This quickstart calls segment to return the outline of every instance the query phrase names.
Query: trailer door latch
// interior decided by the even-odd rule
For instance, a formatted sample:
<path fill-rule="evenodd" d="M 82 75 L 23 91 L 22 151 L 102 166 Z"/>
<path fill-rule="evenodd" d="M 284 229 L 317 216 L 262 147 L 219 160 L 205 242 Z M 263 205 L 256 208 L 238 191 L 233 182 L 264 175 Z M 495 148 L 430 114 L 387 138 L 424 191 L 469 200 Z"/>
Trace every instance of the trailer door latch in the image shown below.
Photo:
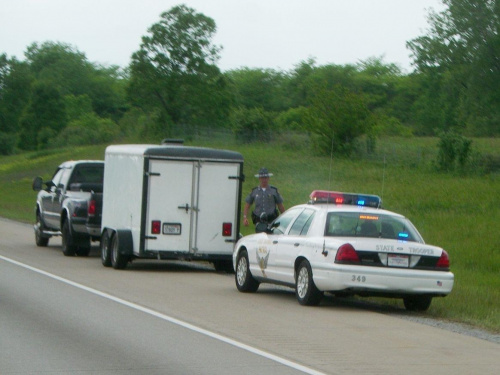
<path fill-rule="evenodd" d="M 186 213 L 188 213 L 189 208 L 190 208 L 187 202 L 184 206 L 178 206 L 178 209 L 185 209 Z"/>

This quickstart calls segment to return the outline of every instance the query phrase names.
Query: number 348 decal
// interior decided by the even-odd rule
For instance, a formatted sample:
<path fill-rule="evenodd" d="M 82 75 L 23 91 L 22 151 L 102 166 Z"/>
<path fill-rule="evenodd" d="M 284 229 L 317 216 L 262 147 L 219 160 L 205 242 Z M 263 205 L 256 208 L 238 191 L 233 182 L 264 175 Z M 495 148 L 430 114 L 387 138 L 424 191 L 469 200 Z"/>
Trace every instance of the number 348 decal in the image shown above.
<path fill-rule="evenodd" d="M 351 281 L 354 282 L 362 282 L 360 283 L 366 282 L 366 277 L 364 276 L 356 275 L 352 275 L 352 277 Z"/>

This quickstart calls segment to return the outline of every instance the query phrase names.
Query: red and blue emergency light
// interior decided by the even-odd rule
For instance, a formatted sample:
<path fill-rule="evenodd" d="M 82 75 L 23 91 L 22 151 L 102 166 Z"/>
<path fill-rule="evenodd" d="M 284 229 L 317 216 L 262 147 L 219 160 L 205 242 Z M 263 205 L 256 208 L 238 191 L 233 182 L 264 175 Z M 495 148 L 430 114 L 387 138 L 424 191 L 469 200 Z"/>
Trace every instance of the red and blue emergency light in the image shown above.
<path fill-rule="evenodd" d="M 365 206 L 367 207 L 380 208 L 382 204 L 382 201 L 380 197 L 376 195 L 359 194 L 330 191 L 318 190 L 314 190 L 310 195 L 310 204 L 329 204 Z"/>

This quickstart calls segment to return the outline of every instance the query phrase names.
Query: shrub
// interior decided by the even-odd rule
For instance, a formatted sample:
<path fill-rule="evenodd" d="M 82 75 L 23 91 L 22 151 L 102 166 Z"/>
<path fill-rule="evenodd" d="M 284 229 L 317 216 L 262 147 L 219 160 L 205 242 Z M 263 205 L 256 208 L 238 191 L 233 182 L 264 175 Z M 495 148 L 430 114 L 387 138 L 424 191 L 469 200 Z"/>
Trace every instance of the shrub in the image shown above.
<path fill-rule="evenodd" d="M 0 155 L 9 155 L 14 153 L 17 142 L 17 137 L 15 134 L 3 132 L 0 132 Z"/>
<path fill-rule="evenodd" d="M 261 108 L 251 108 L 253 109 L 239 108 L 241 109 L 234 110 L 231 115 L 231 124 L 238 141 L 243 143 L 262 142 L 267 142 L 271 141 L 271 129 L 273 121 L 273 115 Z"/>
<path fill-rule="evenodd" d="M 471 156 L 472 147 L 472 140 L 469 139 L 457 133 L 453 129 L 445 132 L 441 132 L 439 135 L 440 140 L 437 161 L 438 168 L 443 171 L 452 171 L 459 167 L 463 172 Z"/>

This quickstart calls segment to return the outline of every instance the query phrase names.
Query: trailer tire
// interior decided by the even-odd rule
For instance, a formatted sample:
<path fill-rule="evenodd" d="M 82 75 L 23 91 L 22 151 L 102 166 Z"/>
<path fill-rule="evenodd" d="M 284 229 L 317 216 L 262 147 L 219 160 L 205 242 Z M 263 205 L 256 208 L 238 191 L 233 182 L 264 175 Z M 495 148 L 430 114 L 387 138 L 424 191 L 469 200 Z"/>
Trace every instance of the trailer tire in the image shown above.
<path fill-rule="evenodd" d="M 111 257 L 110 242 L 110 238 L 109 231 L 105 230 L 102 235 L 100 243 L 101 255 L 101 261 L 103 266 L 107 267 L 111 267 Z"/>
<path fill-rule="evenodd" d="M 213 263 L 215 270 L 218 272 L 234 273 L 233 264 L 232 265 L 232 260 L 214 260 Z"/>
<path fill-rule="evenodd" d="M 130 257 L 123 253 L 123 246 L 120 242 L 120 238 L 118 231 L 112 236 L 111 243 L 111 264 L 114 269 L 122 270 L 126 267 L 129 261 Z"/>

